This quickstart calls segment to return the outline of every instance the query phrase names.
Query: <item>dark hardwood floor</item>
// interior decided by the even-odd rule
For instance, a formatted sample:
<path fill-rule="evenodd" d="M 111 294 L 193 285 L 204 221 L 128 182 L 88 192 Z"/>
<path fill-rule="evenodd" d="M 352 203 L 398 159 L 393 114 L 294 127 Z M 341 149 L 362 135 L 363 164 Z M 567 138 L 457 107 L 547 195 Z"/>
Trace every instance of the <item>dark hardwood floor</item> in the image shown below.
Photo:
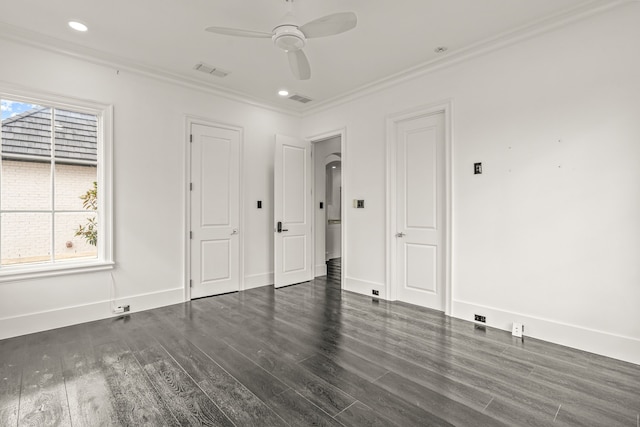
<path fill-rule="evenodd" d="M 276 290 L 270 287 L 203 299 L 139 313 L 0 341 L 0 425 L 149 426 L 172 425 L 274 426 L 336 425 L 355 426 L 551 426 L 640 426 L 640 366 L 630 364 L 532 339 L 518 340 L 505 331 L 476 329 L 472 323 L 446 317 L 440 313 L 401 303 L 388 303 L 340 290 L 339 284 L 318 279 L 311 282 Z"/>
<path fill-rule="evenodd" d="M 326 261 L 327 268 L 327 272 L 326 276 L 327 280 L 332 281 L 341 281 L 341 258 L 334 258 Z"/>

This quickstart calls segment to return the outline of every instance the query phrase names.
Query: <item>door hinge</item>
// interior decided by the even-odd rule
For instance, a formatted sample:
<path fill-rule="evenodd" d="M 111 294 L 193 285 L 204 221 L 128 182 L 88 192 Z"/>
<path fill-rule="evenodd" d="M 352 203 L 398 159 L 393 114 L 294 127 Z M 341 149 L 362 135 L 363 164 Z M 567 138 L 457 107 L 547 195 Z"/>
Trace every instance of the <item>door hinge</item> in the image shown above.
<path fill-rule="evenodd" d="M 193 233 L 194 232 L 190 231 L 190 239 L 193 239 Z"/>
<path fill-rule="evenodd" d="M 194 135 L 190 134 L 190 141 L 192 144 L 193 140 L 193 136 Z"/>
<path fill-rule="evenodd" d="M 189 282 L 189 286 L 192 287 L 193 287 L 193 282 L 190 278 Z"/>
<path fill-rule="evenodd" d="M 194 190 L 193 189 L 193 183 L 190 183 L 190 191 Z"/>

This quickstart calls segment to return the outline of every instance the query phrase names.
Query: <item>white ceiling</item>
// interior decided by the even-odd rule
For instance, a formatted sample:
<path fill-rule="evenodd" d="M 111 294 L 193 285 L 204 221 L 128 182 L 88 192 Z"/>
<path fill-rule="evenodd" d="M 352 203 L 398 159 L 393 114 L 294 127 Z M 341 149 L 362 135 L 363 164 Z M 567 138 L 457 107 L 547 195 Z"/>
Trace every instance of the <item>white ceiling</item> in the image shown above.
<path fill-rule="evenodd" d="M 312 76 L 309 81 L 296 81 L 291 74 L 285 53 L 274 46 L 270 39 L 237 38 L 204 32 L 207 26 L 235 27 L 268 32 L 281 20 L 289 6 L 282 0 L 0 0 L 0 36 L 47 44 L 66 51 L 75 51 L 132 68 L 152 68 L 161 73 L 241 95 L 260 102 L 287 109 L 302 110 L 336 98 L 409 69 L 427 65 L 494 40 L 517 34 L 532 25 L 542 26 L 615 2 L 608 0 L 295 0 L 293 7 L 300 25 L 319 17 L 340 11 L 354 11 L 358 17 L 358 26 L 349 32 L 329 37 L 309 40 L 305 50 L 311 64 Z M 193 66 L 200 61 L 230 71 L 226 78 L 218 78 L 193 70 Z M 308 96 L 315 101 L 306 105 L 278 97 L 277 91 L 282 88 Z M 68 20 L 78 20 L 90 26 L 88 33 L 77 33 L 67 26 Z M 448 46 L 448 52 L 438 55 L 433 51 L 438 46 Z"/>

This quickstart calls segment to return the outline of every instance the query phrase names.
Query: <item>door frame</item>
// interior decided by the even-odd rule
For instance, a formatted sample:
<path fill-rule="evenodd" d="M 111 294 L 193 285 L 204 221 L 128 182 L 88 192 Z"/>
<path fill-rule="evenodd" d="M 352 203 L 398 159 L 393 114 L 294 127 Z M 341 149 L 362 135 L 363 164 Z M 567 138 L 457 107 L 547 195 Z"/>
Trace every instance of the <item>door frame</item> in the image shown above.
<path fill-rule="evenodd" d="M 245 224 L 244 201 L 244 128 L 240 126 L 219 122 L 211 119 L 192 115 L 185 115 L 184 142 L 185 140 L 184 177 L 183 185 L 185 206 L 184 215 L 184 262 L 183 267 L 184 289 L 184 301 L 191 301 L 191 289 L 190 285 L 191 275 L 191 241 L 190 237 L 191 223 L 191 197 L 192 193 L 190 189 L 191 177 L 191 129 L 192 125 L 196 124 L 230 130 L 239 132 L 239 202 L 239 228 L 240 228 L 238 256 L 239 256 L 239 291 L 244 290 L 244 246 Z"/>
<path fill-rule="evenodd" d="M 397 300 L 397 257 L 395 232 L 397 219 L 396 198 L 396 132 L 398 123 L 403 121 L 440 113 L 444 113 L 445 153 L 445 181 L 444 248 L 443 253 L 445 257 L 443 276 L 444 280 L 444 314 L 451 315 L 452 309 L 452 180 L 452 150 L 453 146 L 452 123 L 452 100 L 446 100 L 437 103 L 416 107 L 386 116 L 386 123 L 386 234 L 386 283 L 385 288 L 388 299 L 392 301 Z"/>
<path fill-rule="evenodd" d="M 347 259 L 346 255 L 347 243 L 346 234 L 347 230 L 346 205 L 347 185 L 348 179 L 345 172 L 347 162 L 346 149 L 347 144 L 346 131 L 346 127 L 318 134 L 305 138 L 311 143 L 312 157 L 312 187 L 315 191 L 315 144 L 339 136 L 341 140 L 340 151 L 341 149 L 341 166 L 342 170 L 341 179 L 342 190 L 341 209 L 341 286 L 343 289 L 345 285 Z M 316 207 L 319 201 L 318 195 L 313 190 L 313 219 L 312 242 L 312 253 L 314 264 L 314 279 L 315 277 L 316 241 L 316 234 L 318 231 L 315 226 L 316 222 Z"/>

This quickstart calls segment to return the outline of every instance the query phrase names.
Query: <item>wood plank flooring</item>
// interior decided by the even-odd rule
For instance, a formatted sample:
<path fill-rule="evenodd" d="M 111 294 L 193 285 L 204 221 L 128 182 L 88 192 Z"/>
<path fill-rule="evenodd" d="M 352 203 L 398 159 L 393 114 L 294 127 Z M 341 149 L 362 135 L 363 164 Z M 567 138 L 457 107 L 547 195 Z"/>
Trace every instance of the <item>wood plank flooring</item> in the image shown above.
<path fill-rule="evenodd" d="M 522 341 L 501 330 L 475 328 L 472 323 L 446 317 L 440 313 L 402 303 L 390 303 L 340 290 L 339 284 L 321 279 L 277 290 L 268 287 L 203 299 L 139 313 L 0 341 L 0 426 L 32 425 L 115 426 L 163 425 L 260 426 L 617 426 L 640 427 L 640 366 L 634 365 L 529 338 Z"/>

